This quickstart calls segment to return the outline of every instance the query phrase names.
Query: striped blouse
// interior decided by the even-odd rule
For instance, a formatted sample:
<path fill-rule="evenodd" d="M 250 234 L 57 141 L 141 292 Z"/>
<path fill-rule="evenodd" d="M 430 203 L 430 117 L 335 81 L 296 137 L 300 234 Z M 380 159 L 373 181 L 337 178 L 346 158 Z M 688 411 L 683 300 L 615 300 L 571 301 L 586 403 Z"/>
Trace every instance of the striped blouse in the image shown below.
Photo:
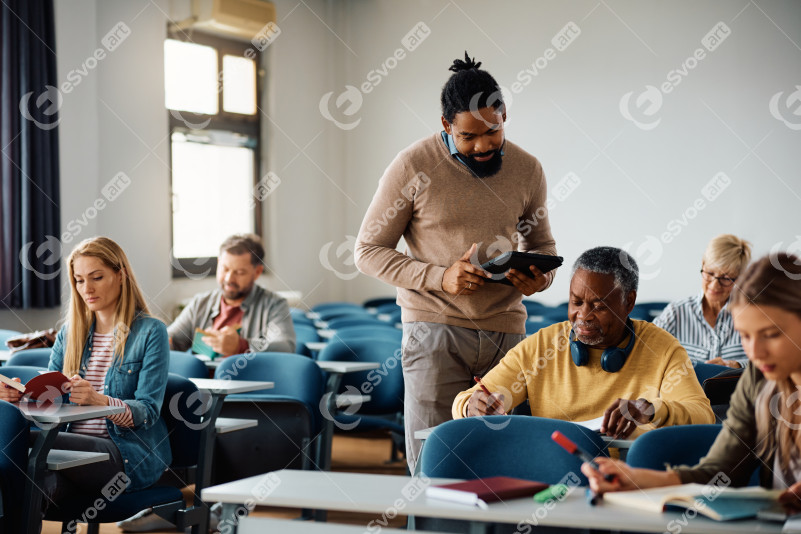
<path fill-rule="evenodd" d="M 103 394 L 106 374 L 113 361 L 113 334 L 99 334 L 95 333 L 92 337 L 93 343 L 90 357 L 84 378 L 92 385 L 93 389 L 99 393 Z M 97 418 L 71 424 L 71 432 L 105 438 L 109 438 L 108 430 L 106 424 L 106 418 Z M 107 417 L 111 422 L 122 427 L 133 427 L 133 421 L 130 409 L 122 400 L 107 396 L 110 406 L 117 406 L 124 407 L 126 411 Z"/>
<path fill-rule="evenodd" d="M 702 363 L 715 358 L 720 357 L 726 360 L 736 360 L 744 367 L 748 360 L 742 347 L 739 333 L 734 329 L 732 316 L 727 303 L 718 314 L 714 328 L 709 325 L 703 314 L 702 302 L 703 294 L 670 303 L 653 322 L 676 337 L 685 349 L 691 359 Z"/>

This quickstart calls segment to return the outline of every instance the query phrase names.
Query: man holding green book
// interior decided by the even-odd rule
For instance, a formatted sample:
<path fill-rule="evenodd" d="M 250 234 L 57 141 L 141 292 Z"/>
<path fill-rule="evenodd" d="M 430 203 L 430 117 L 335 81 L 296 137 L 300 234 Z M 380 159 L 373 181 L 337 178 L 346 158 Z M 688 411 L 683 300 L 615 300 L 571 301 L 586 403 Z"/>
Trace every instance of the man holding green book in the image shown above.
<path fill-rule="evenodd" d="M 285 299 L 255 283 L 263 271 L 264 250 L 259 237 L 248 233 L 228 237 L 220 247 L 216 277 L 220 287 L 215 290 L 196 295 L 168 328 L 172 349 L 177 350 L 191 350 L 196 353 L 225 357 L 250 351 L 295 352 L 295 335 L 288 304 Z"/>

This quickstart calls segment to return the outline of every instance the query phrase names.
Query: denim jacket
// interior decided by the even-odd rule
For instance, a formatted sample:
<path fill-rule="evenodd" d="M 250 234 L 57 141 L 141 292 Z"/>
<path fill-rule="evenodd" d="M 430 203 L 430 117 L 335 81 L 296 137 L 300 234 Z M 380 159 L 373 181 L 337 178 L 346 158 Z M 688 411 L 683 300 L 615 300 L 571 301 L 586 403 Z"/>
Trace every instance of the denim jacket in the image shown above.
<path fill-rule="evenodd" d="M 147 488 L 158 480 L 171 461 L 171 453 L 166 424 L 160 416 L 168 376 L 169 348 L 166 326 L 160 320 L 146 316 L 138 316 L 132 324 L 126 341 L 124 357 L 121 364 L 116 356 L 106 374 L 103 394 L 122 400 L 130 407 L 134 427 L 128 428 L 119 427 L 106 419 L 109 436 L 120 451 L 124 464 L 125 474 L 132 480 L 127 492 Z M 68 325 L 64 325 L 58 333 L 51 354 L 49 369 L 62 371 Z M 85 375 L 91 354 L 92 340 L 95 327 L 93 323 L 83 350 L 80 372 L 81 376 Z"/>

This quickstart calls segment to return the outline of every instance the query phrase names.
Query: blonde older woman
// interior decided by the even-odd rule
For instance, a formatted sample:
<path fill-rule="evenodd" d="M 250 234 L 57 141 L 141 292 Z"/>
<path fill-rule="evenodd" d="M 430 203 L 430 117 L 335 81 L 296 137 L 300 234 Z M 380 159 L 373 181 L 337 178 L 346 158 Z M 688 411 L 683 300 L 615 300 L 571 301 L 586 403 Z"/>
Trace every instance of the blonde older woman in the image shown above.
<path fill-rule="evenodd" d="M 747 357 L 742 347 L 739 334 L 734 328 L 728 302 L 737 278 L 750 261 L 751 243 L 730 234 L 724 234 L 716 237 L 709 243 L 703 256 L 701 268 L 702 293 L 669 304 L 661 314 L 655 319 L 654 324 L 664 329 L 677 338 L 693 361 L 727 366 L 734 368 L 744 367 L 747 361 Z"/>

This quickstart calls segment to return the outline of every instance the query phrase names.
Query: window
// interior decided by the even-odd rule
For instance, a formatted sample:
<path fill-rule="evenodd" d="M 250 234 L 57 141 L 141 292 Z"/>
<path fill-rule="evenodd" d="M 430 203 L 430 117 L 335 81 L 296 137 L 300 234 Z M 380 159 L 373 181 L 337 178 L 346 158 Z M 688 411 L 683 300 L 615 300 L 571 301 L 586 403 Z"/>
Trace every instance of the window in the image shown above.
<path fill-rule="evenodd" d="M 248 44 L 194 32 L 190 39 L 184 34 L 173 35 L 165 41 L 165 105 L 169 116 L 172 202 L 172 262 L 174 278 L 207 273 L 215 267 L 219 244 L 228 236 L 235 233 L 252 232 L 261 234 L 261 198 L 256 189 L 259 182 L 260 141 L 258 105 L 260 52 Z"/>

